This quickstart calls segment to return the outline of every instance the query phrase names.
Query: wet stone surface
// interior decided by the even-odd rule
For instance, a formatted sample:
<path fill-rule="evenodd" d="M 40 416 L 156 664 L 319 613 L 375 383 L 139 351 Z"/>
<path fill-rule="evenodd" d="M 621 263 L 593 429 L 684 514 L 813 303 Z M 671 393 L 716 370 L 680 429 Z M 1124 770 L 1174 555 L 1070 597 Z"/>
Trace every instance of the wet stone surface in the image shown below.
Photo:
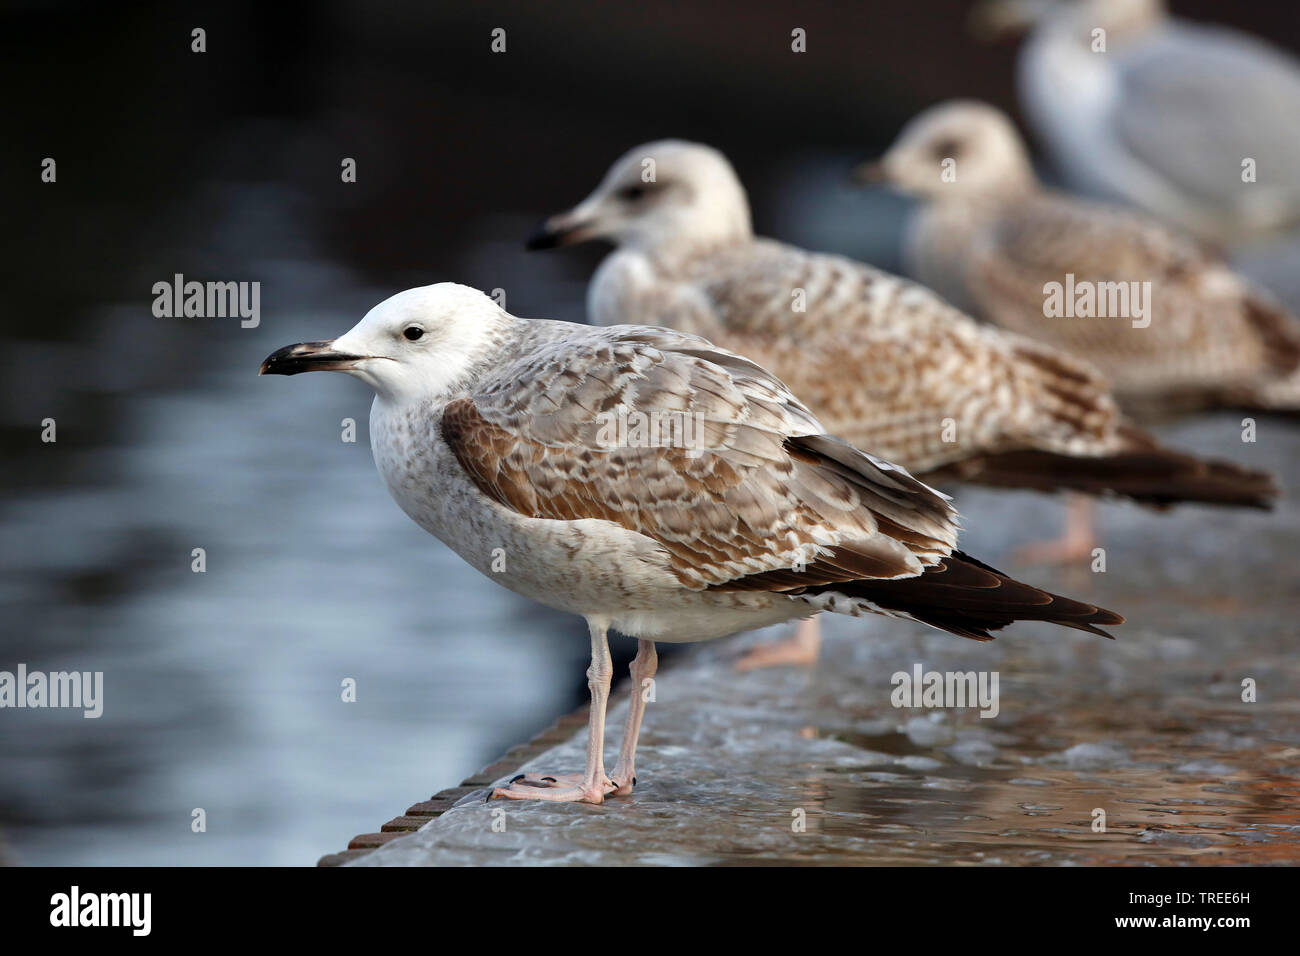
<path fill-rule="evenodd" d="M 1019 625 L 990 644 L 977 644 L 890 619 L 823 618 L 827 640 L 817 669 L 735 673 L 732 663 L 745 646 L 781 634 L 780 630 L 699 647 L 660 673 L 643 731 L 636 794 L 594 806 L 467 800 L 428 825 L 358 861 L 360 865 L 479 864 L 720 864 L 1175 865 L 1300 863 L 1300 666 L 1297 662 L 1296 508 L 1288 503 L 1272 516 L 1190 508 L 1165 517 L 1125 505 L 1106 506 L 1098 532 L 1109 556 L 1107 573 L 1007 566 L 1022 578 L 1112 607 L 1129 617 L 1114 641 L 1040 625 Z M 900 708 L 891 704 L 891 674 L 922 671 L 998 672 L 998 715 L 981 719 L 977 708 Z M 958 501 L 984 554 L 1004 556 L 1026 527 L 1051 526 L 1053 499 L 963 490 Z M 550 772 L 579 770 L 586 731 L 524 768 Z M 1166 432 L 1184 444 L 1213 444 L 1234 422 L 1219 419 Z M 1276 432 L 1257 463 L 1282 468 L 1297 452 L 1295 436 Z M 608 723 L 607 768 L 614 764 L 625 705 L 623 687 Z M 1255 680 L 1257 701 L 1243 702 L 1243 679 Z"/>

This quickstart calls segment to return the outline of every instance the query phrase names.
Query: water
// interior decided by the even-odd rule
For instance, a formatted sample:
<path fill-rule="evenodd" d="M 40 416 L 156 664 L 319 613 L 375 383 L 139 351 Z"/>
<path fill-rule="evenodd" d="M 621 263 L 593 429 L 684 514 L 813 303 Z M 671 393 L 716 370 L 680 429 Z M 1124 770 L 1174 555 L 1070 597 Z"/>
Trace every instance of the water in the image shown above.
<path fill-rule="evenodd" d="M 373 468 L 365 434 L 370 395 L 342 376 L 294 381 L 256 378 L 257 363 L 274 345 L 341 332 L 381 295 L 326 262 L 274 262 L 305 304 L 276 313 L 260 329 L 240 330 L 232 320 L 208 319 L 209 327 L 169 326 L 136 308 L 104 315 L 114 334 L 102 336 L 128 362 L 106 431 L 92 437 L 76 406 L 59 415 L 59 443 L 28 445 L 19 460 L 33 469 L 56 468 L 65 480 L 11 494 L 1 529 L 9 664 L 24 660 L 30 669 L 104 671 L 106 711 L 98 721 L 67 711 L 6 711 L 0 800 L 17 860 L 36 863 L 304 864 L 374 824 L 384 811 L 450 784 L 567 706 L 586 643 L 581 623 L 541 612 L 474 573 L 395 509 Z M 157 357 L 200 353 L 180 387 L 136 392 L 131 373 L 149 363 L 135 349 L 162 334 L 173 342 L 148 345 Z M 228 193 L 235 219 L 244 204 L 266 210 L 266 190 Z M 340 440 L 346 416 L 359 422 L 356 444 Z M 190 832 L 192 809 L 206 811 L 207 833 Z M 206 549 L 206 573 L 191 572 L 191 550 Z M 357 702 L 342 702 L 343 679 L 357 681 Z M 96 360 L 112 364 L 118 357 L 95 347 Z"/>

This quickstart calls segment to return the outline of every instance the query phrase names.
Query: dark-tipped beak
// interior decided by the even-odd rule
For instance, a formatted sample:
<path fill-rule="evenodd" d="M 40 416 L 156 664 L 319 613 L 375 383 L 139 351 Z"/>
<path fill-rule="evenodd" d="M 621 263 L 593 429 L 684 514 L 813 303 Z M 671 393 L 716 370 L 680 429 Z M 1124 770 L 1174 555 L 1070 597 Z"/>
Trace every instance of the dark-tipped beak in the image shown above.
<path fill-rule="evenodd" d="M 261 365 L 258 375 L 292 375 L 304 372 L 325 370 L 342 371 L 350 368 L 363 357 L 333 350 L 331 341 L 319 341 L 290 345 L 276 351 L 266 358 Z"/>
<path fill-rule="evenodd" d="M 526 239 L 525 250 L 534 251 L 558 247 L 561 243 L 561 234 L 551 231 L 545 222 Z"/>
<path fill-rule="evenodd" d="M 567 213 L 551 217 L 544 221 L 526 241 L 525 248 L 530 251 L 554 248 L 581 242 L 586 238 L 585 223 Z"/>
<path fill-rule="evenodd" d="M 855 184 L 862 185 L 887 183 L 890 177 L 882 160 L 874 160 L 861 163 L 854 167 L 850 175 L 850 181 Z"/>

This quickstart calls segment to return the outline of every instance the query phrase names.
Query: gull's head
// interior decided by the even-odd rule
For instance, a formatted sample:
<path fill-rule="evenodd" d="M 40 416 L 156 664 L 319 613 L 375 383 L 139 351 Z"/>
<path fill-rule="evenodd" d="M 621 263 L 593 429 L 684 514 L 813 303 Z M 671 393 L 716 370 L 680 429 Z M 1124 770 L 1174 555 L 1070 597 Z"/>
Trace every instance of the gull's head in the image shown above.
<path fill-rule="evenodd" d="M 905 192 L 933 200 L 1021 192 L 1036 182 L 1025 144 L 1007 115 L 993 107 L 977 101 L 951 101 L 928 109 L 908 122 L 882 158 L 859 169 L 859 179 L 887 183 Z"/>
<path fill-rule="evenodd" d="M 718 151 L 708 146 L 679 140 L 661 140 L 636 147 L 617 160 L 593 192 L 574 208 L 549 218 L 527 244 L 530 249 L 547 248 L 601 238 L 630 248 L 652 248 L 663 243 L 712 243 L 746 239 L 753 234 L 746 194 L 730 162 Z"/>
<path fill-rule="evenodd" d="M 1040 26 L 1059 27 L 1075 31 L 1083 30 L 1081 39 L 1091 40 L 1091 30 L 1099 27 L 1123 37 L 1138 34 L 1158 24 L 1168 16 L 1167 0 L 983 0 L 973 7 L 969 16 L 969 27 L 977 37 L 986 40 L 996 40 L 1009 36 L 1017 36 Z"/>
<path fill-rule="evenodd" d="M 464 385 L 476 369 L 487 363 L 502 338 L 502 332 L 511 319 L 490 297 L 475 289 L 452 283 L 442 283 L 403 291 L 374 306 L 349 332 L 333 340 L 295 344 L 277 350 L 262 363 L 259 374 L 291 375 L 311 371 L 343 371 L 371 385 L 382 399 L 400 404 L 440 397 Z"/>

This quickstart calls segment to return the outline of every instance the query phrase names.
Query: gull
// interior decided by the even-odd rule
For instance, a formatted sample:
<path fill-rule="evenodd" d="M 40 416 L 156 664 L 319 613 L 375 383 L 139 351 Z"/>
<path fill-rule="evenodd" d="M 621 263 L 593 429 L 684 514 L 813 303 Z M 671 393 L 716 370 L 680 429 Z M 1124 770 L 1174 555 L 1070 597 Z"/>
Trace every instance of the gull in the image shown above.
<path fill-rule="evenodd" d="M 981 642 L 1016 620 L 1047 621 L 1105 636 L 1101 626 L 1123 623 L 1118 614 L 1016 581 L 957 550 L 958 519 L 949 499 L 894 465 L 827 435 L 818 420 L 776 377 L 755 363 L 689 333 L 630 324 L 604 328 L 512 317 L 480 291 L 445 282 L 396 294 L 375 307 L 339 339 L 286 346 L 265 359 L 260 373 L 289 375 L 322 369 L 350 374 L 375 389 L 369 432 L 377 468 L 400 509 L 476 569 L 521 595 L 586 618 L 591 641 L 590 710 L 586 767 L 580 774 L 519 777 L 490 794 L 502 798 L 601 803 L 607 795 L 629 793 L 636 782 L 635 751 L 644 711 L 642 685 L 656 670 L 655 643 L 707 640 L 828 610 L 854 616 L 871 613 L 907 618 Z M 631 702 L 619 760 L 611 774 L 604 772 L 604 721 L 612 673 L 607 634 L 611 628 L 637 639 Z M 689 440 L 620 440 L 610 421 L 644 417 L 695 422 Z"/>
<path fill-rule="evenodd" d="M 1037 182 L 1025 146 L 1009 118 L 988 104 L 956 100 L 926 110 L 909 123 L 875 167 L 877 178 L 922 198 L 924 205 L 909 224 L 906 255 L 909 272 L 987 320 L 1089 361 L 1110 379 L 1120 401 L 1154 415 L 1217 407 L 1280 411 L 1300 409 L 1300 323 L 1269 295 L 1255 287 L 1194 240 L 1137 211 L 1067 196 L 1044 188 Z M 1144 316 L 1100 318 L 1044 314 L 1050 293 L 1071 288 L 1093 292 L 1098 307 L 1114 293 L 1116 302 L 1144 300 Z M 952 161 L 955 177 L 941 178 L 940 167 Z"/>
<path fill-rule="evenodd" d="M 1222 26 L 1196 24 L 1170 16 L 1163 0 L 993 0 L 982 8 L 978 19 L 994 30 L 1032 26 L 1017 63 L 1019 99 L 1025 114 L 1068 184 L 1091 195 L 1127 201 L 1212 242 L 1233 242 L 1300 225 L 1300 64 L 1292 55 L 1260 39 Z M 1253 180 L 1243 179 L 1245 161 L 1250 160 Z"/>
<path fill-rule="evenodd" d="M 546 220 L 528 247 L 543 248 L 602 238 L 617 248 L 601 262 L 587 289 L 588 317 L 599 325 L 631 321 L 693 332 L 768 366 L 834 433 L 927 479 L 954 478 L 1006 487 L 1122 495 L 1158 507 L 1182 500 L 1266 506 L 1276 492 L 1268 476 L 1168 450 L 1122 417 L 1101 374 L 1086 363 L 1032 339 L 980 324 L 923 286 L 845 257 L 811 252 L 754 235 L 746 192 L 726 157 L 706 145 L 668 139 L 636 147 L 617 160 L 591 194 L 578 205 Z M 1062 561 L 1092 555 L 1091 524 L 1083 508 L 1075 506 L 1066 539 L 1030 550 L 1027 556 Z M 811 663 L 818 647 L 815 621 L 802 626 L 793 643 L 762 650 L 741 664 Z"/>

